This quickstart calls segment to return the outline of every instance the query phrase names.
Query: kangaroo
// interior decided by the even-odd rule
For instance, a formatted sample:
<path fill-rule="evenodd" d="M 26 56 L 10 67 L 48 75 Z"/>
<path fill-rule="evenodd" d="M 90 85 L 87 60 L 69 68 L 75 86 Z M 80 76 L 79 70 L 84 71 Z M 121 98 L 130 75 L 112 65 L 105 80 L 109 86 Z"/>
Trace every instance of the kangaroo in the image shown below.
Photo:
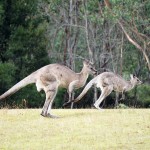
<path fill-rule="evenodd" d="M 77 89 L 84 86 L 89 75 L 90 74 L 95 74 L 96 72 L 95 68 L 93 67 L 91 63 L 87 61 L 83 61 L 83 67 L 80 73 L 76 73 L 69 68 L 65 66 L 58 64 L 52 64 L 45 66 L 34 72 L 19 82 L 2 95 L 0 96 L 0 100 L 4 99 L 9 96 L 13 94 L 22 88 L 29 84 L 35 83 L 36 84 L 37 90 L 39 93 L 43 89 L 46 95 L 46 98 L 42 111 L 41 115 L 45 117 L 55 117 L 57 116 L 53 116 L 50 112 L 54 98 L 55 98 L 58 88 L 58 87 L 62 87 L 68 89 L 69 97 L 69 103 L 71 100 L 71 94 L 75 88 L 76 89 Z"/>
<path fill-rule="evenodd" d="M 101 89 L 101 94 L 97 101 L 94 104 L 95 108 L 99 109 L 100 110 L 101 108 L 99 106 L 104 99 L 105 98 L 110 94 L 113 90 L 117 92 L 121 92 L 123 93 L 132 89 L 137 85 L 141 84 L 142 82 L 134 75 L 130 75 L 131 78 L 130 81 L 127 81 L 120 76 L 112 72 L 105 72 L 100 74 L 91 80 L 85 87 L 79 96 L 74 100 L 71 102 L 76 102 L 80 100 L 87 92 L 92 86 L 92 85 L 96 85 L 96 87 Z"/>

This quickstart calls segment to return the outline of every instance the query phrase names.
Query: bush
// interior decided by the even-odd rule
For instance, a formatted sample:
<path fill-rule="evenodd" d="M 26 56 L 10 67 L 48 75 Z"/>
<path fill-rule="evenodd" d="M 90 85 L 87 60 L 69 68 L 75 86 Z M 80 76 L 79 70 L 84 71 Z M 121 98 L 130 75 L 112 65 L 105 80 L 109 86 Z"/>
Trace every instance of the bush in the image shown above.
<path fill-rule="evenodd" d="M 144 84 L 138 87 L 137 88 L 137 99 L 141 104 L 142 102 L 143 107 L 150 108 L 150 85 L 146 84 Z"/>
<path fill-rule="evenodd" d="M 127 105 L 123 104 L 120 103 L 117 107 L 119 109 L 125 109 L 129 108 Z"/>
<path fill-rule="evenodd" d="M 58 91 L 56 96 L 54 100 L 54 107 L 57 108 L 61 108 L 63 106 L 64 102 L 64 94 L 65 96 L 66 89 L 60 88 Z M 68 95 L 68 94 L 67 93 L 67 95 Z M 69 97 L 68 96 L 68 98 L 69 98 Z"/>
<path fill-rule="evenodd" d="M 4 63 L 0 64 L 0 93 L 2 94 L 5 90 L 9 88 L 13 85 L 14 79 L 16 68 L 12 63 Z"/>

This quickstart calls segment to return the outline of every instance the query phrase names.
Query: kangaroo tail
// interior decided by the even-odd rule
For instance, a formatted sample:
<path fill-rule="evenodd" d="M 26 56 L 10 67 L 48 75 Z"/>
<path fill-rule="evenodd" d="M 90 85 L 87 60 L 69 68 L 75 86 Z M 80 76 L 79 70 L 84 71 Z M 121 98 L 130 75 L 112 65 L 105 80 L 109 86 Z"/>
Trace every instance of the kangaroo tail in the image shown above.
<path fill-rule="evenodd" d="M 7 91 L 3 94 L 0 96 L 0 100 L 2 100 L 11 95 L 15 93 L 22 88 L 29 84 L 34 83 L 35 83 L 35 79 L 32 74 L 28 76 L 19 82 Z"/>
<path fill-rule="evenodd" d="M 77 98 L 73 100 L 73 102 L 77 102 L 78 101 L 87 93 L 90 88 L 94 85 L 97 78 L 96 77 L 92 79 L 85 87 L 81 93 Z"/>

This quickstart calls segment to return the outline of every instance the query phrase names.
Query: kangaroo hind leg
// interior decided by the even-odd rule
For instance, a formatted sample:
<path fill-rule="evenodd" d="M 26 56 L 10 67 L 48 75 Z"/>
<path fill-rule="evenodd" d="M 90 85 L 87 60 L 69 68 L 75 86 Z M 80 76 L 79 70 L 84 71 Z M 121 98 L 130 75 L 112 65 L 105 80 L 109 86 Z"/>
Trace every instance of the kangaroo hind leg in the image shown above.
<path fill-rule="evenodd" d="M 56 82 L 54 83 L 49 83 L 51 84 L 44 89 L 44 90 L 46 94 L 46 98 L 43 108 L 41 115 L 45 117 L 49 117 L 53 118 L 57 116 L 50 115 L 52 114 L 50 113 L 54 99 L 57 93 L 58 87 L 57 83 Z"/>
<path fill-rule="evenodd" d="M 43 87 L 44 92 L 45 90 L 46 98 L 43 108 L 41 115 L 45 117 L 55 117 L 51 115 L 50 112 L 52 105 L 54 99 L 57 93 L 58 85 L 58 83 L 56 79 L 53 75 L 49 74 L 45 74 L 40 76 L 40 82 L 41 80 Z"/>
<path fill-rule="evenodd" d="M 97 101 L 94 103 L 94 105 L 97 109 L 101 110 L 101 108 L 99 106 L 104 99 L 112 92 L 113 88 L 113 87 L 114 86 L 110 85 L 108 86 L 107 86 L 103 88 L 101 88 L 101 94 Z"/>

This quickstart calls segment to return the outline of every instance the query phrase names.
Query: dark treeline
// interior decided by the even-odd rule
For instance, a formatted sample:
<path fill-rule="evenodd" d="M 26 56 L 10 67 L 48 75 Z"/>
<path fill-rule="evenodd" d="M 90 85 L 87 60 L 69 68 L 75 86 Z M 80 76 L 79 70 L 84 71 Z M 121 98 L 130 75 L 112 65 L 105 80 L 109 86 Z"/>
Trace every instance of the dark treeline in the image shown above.
<path fill-rule="evenodd" d="M 135 74 L 145 83 L 126 93 L 125 101 L 119 101 L 120 105 L 117 107 L 150 107 L 150 0 L 91 0 L 39 0 L 0 0 L 0 94 L 2 94 L 19 81 L 34 71 L 50 63 L 60 63 L 66 65 L 76 72 L 80 71 L 82 67 L 82 63 L 83 59 L 87 59 L 94 63 L 99 73 L 106 71 L 111 71 L 121 75 L 128 80 L 130 79 L 130 74 Z M 37 93 L 35 85 L 29 85 L 7 99 L 1 103 L 1 107 L 22 108 L 26 107 L 31 108 L 35 108 L 42 107 L 45 100 L 45 93 Z M 74 107 L 81 108 L 91 107 L 96 97 L 95 91 L 93 87 L 80 102 L 74 105 Z M 60 108 L 64 102 L 68 100 L 68 96 L 67 91 L 60 88 L 54 103 L 54 108 Z M 114 107 L 116 97 L 114 92 L 102 103 L 102 107 Z M 82 89 L 80 89 L 75 92 L 75 97 L 80 93 Z M 100 93 L 98 89 L 97 93 L 98 97 Z M 93 77 L 91 76 L 89 80 Z"/>

